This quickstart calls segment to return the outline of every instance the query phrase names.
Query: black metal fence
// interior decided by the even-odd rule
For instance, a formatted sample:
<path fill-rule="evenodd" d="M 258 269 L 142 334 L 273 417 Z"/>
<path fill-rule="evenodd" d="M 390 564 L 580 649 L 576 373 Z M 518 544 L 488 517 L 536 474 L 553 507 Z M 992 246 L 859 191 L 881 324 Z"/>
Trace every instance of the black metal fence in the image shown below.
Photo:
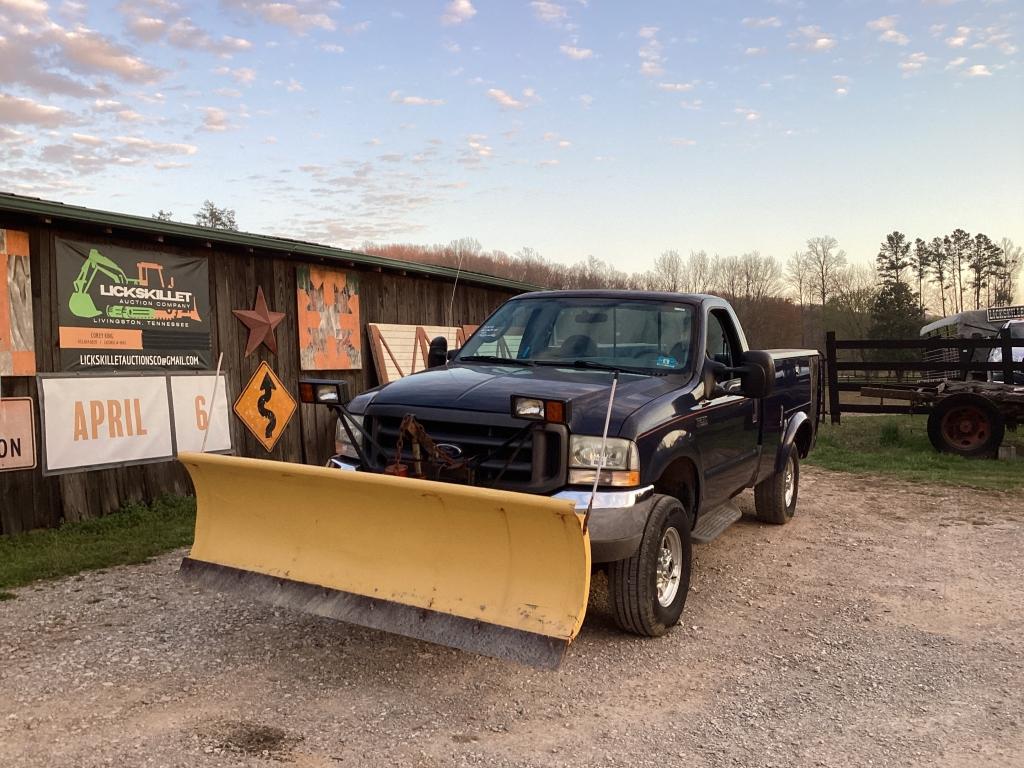
<path fill-rule="evenodd" d="M 841 403 L 841 392 L 860 392 L 861 388 L 881 384 L 912 387 L 926 381 L 941 379 L 988 379 L 990 373 L 999 374 L 1002 381 L 1013 382 L 1015 376 L 1024 376 L 1024 362 L 1013 362 L 1013 349 L 1024 347 L 1024 340 L 1011 338 L 963 339 L 926 338 L 910 340 L 838 340 L 834 331 L 826 333 L 826 358 L 829 413 L 833 424 L 840 423 L 841 413 L 905 414 L 926 412 L 922 406 L 875 403 Z M 989 352 L 993 347 L 1001 350 L 1002 362 L 988 362 Z"/>

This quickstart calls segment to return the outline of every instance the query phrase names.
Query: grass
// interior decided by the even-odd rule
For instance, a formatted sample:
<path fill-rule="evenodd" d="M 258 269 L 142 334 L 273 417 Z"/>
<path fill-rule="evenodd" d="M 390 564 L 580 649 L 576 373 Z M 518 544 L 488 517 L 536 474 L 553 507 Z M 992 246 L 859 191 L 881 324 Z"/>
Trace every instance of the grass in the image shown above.
<path fill-rule="evenodd" d="M 806 463 L 830 470 L 885 475 L 915 482 L 961 486 L 990 490 L 1024 490 L 1024 458 L 1007 461 L 965 459 L 935 451 L 927 437 L 927 418 L 923 416 L 866 416 L 845 416 L 841 425 L 823 424 L 820 428 L 817 444 Z M 1015 432 L 1007 431 L 1004 445 L 1016 445 L 1019 456 L 1024 455 L 1024 428 Z"/>
<path fill-rule="evenodd" d="M 195 499 L 180 497 L 163 497 L 150 505 L 132 504 L 117 513 L 91 520 L 65 524 L 58 528 L 0 537 L 0 600 L 11 599 L 15 596 L 3 589 L 22 586 L 41 579 L 51 579 L 76 574 L 82 571 L 143 562 L 160 553 L 189 544 L 193 537 L 195 518 Z"/>

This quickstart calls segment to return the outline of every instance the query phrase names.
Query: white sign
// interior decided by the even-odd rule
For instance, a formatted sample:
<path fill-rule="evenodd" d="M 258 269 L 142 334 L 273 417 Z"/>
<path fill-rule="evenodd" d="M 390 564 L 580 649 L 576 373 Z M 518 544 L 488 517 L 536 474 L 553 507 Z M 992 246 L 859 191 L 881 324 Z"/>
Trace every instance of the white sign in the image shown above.
<path fill-rule="evenodd" d="M 33 469 L 36 465 L 34 412 L 32 399 L 25 397 L 0 399 L 0 472 L 23 469 Z"/>
<path fill-rule="evenodd" d="M 203 450 L 204 434 L 206 439 L 205 448 L 206 452 L 222 452 L 231 450 L 231 441 L 228 400 L 226 390 L 226 377 L 222 374 L 219 380 L 213 375 L 170 375 L 176 446 L 177 452 L 187 451 L 198 452 Z"/>
<path fill-rule="evenodd" d="M 96 468 L 108 465 L 154 461 L 172 458 L 174 453 L 166 376 L 91 376 L 87 377 L 40 377 L 45 455 L 44 473 Z"/>

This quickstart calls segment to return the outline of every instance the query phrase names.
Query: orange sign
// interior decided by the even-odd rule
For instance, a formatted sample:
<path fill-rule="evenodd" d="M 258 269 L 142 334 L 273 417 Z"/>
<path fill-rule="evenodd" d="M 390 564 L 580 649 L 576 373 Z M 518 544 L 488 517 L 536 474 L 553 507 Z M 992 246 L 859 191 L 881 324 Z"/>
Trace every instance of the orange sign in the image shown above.
<path fill-rule="evenodd" d="M 27 398 L 0 398 L 0 472 L 14 470 L 33 469 L 36 465 L 35 435 L 33 409 L 33 399 Z"/>
<path fill-rule="evenodd" d="M 34 375 L 36 371 L 29 247 L 28 235 L 24 232 L 0 229 L 0 376 L 21 376 Z"/>
<path fill-rule="evenodd" d="M 61 348 L 104 349 L 120 349 L 143 350 L 143 330 L 92 328 L 83 328 L 60 326 L 59 331 L 59 343 Z"/>
<path fill-rule="evenodd" d="M 296 402 L 266 362 L 262 363 L 234 403 L 234 412 L 268 452 L 272 451 L 296 410 Z"/>

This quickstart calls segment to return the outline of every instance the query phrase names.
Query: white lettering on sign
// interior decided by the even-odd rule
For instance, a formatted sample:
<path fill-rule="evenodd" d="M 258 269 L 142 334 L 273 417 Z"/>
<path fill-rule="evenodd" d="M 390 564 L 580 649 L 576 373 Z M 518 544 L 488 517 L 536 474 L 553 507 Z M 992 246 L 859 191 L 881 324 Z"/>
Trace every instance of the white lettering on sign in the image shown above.
<path fill-rule="evenodd" d="M 0 398 L 0 472 L 18 470 L 31 469 L 36 466 L 35 431 L 33 404 L 32 398 Z"/>
<path fill-rule="evenodd" d="M 232 450 L 226 378 L 222 373 L 219 382 L 214 375 L 171 375 L 171 397 L 173 406 L 176 446 L 178 452 L 203 450 L 204 433 L 208 430 L 205 446 L 206 452 L 224 452 Z"/>
<path fill-rule="evenodd" d="M 166 376 L 120 376 L 40 377 L 45 443 L 45 473 L 88 469 L 107 465 L 144 462 L 171 458 L 173 454 L 173 438 Z"/>

